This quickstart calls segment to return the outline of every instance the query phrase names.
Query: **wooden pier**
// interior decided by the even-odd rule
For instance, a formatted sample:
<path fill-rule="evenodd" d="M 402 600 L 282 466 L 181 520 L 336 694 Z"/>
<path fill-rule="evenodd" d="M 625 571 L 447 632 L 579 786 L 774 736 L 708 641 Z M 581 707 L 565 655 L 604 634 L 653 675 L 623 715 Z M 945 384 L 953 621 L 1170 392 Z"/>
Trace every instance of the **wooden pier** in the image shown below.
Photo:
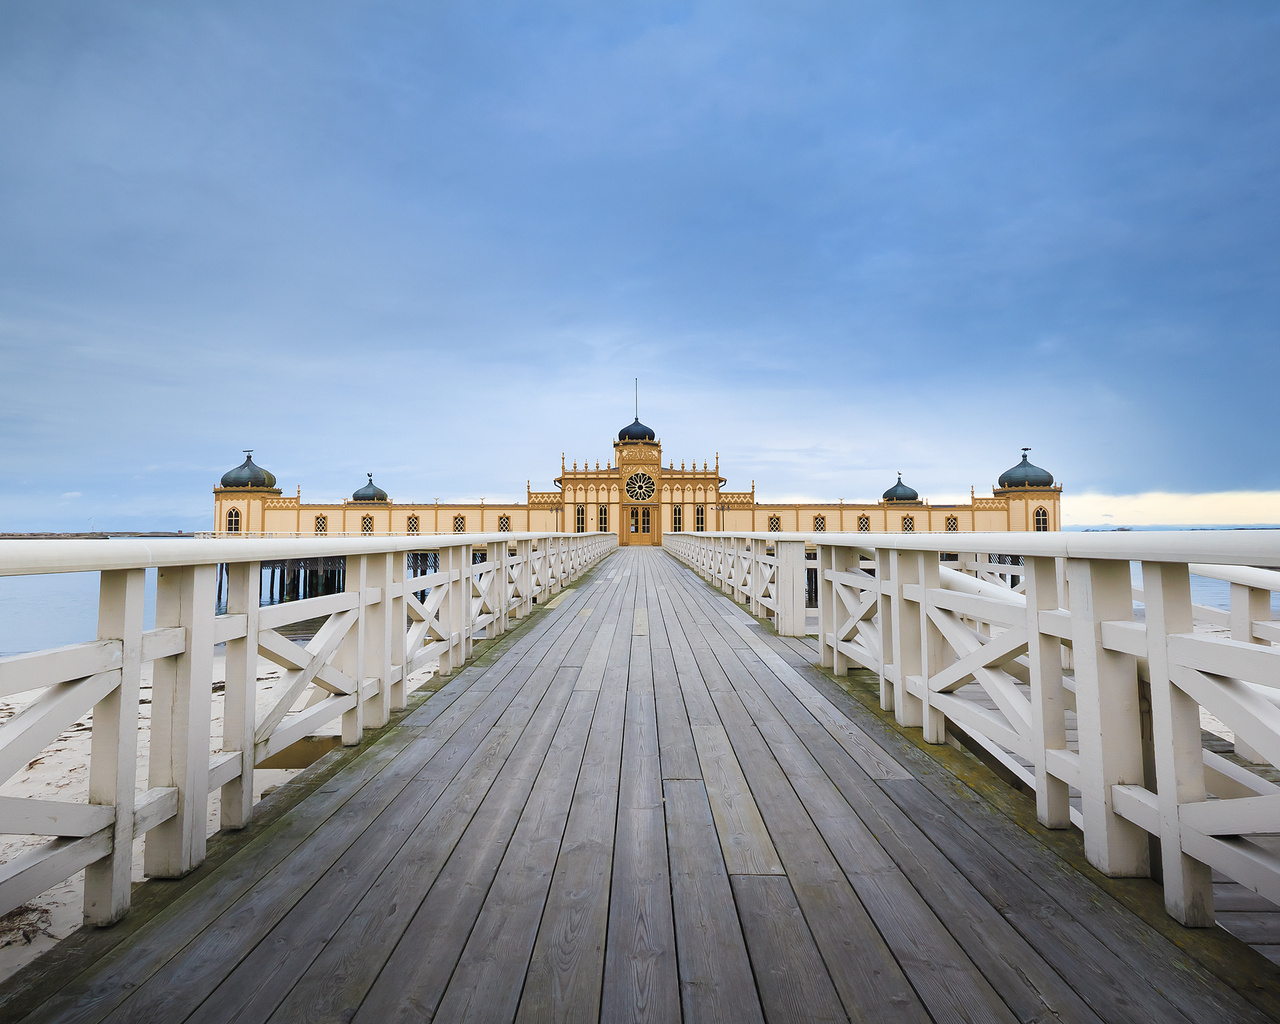
<path fill-rule="evenodd" d="M 1222 930 L 1155 927 L 1055 847 L 879 717 L 839 691 L 802 640 L 779 637 L 659 549 L 622 549 L 471 663 L 284 815 L 185 885 L 180 896 L 139 924 L 131 917 L 60 959 L 17 976 L 23 998 L 0 1002 L 6 1021 L 158 1022 L 683 1021 L 1261 1022 L 1280 1008 L 1280 970 Z"/>

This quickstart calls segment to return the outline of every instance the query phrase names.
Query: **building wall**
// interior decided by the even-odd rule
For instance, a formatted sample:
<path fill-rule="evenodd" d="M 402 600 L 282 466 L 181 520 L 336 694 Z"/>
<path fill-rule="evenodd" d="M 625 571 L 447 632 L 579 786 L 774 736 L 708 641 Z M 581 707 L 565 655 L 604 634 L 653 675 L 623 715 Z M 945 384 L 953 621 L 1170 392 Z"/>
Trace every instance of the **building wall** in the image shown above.
<path fill-rule="evenodd" d="M 615 442 L 614 456 L 603 468 L 563 464 L 554 492 L 529 492 L 526 504 L 422 504 L 383 502 L 301 503 L 301 495 L 283 496 L 278 489 L 215 488 L 214 531 L 224 533 L 230 508 L 241 510 L 241 532 L 315 535 L 317 515 L 326 517 L 328 534 L 361 534 L 364 516 L 372 518 L 373 534 L 409 534 L 409 517 L 417 515 L 419 534 L 453 534 L 455 517 L 462 517 L 465 533 L 499 532 L 500 517 L 509 516 L 511 532 L 574 532 L 577 506 L 584 506 L 586 531 L 600 530 L 599 507 L 608 507 L 606 529 L 619 535 L 620 542 L 660 543 L 663 534 L 676 531 L 673 509 L 682 510 L 682 532 L 695 532 L 697 506 L 704 507 L 706 531 L 768 532 L 775 517 L 781 532 L 815 532 L 815 518 L 823 517 L 825 532 L 858 532 L 859 518 L 866 517 L 870 532 L 902 532 L 904 516 L 912 519 L 915 532 L 947 532 L 947 518 L 954 518 L 956 532 L 1032 531 L 1036 509 L 1045 508 L 1051 531 L 1061 529 L 1060 487 L 994 489 L 991 498 L 975 497 L 967 504 L 933 506 L 927 503 L 759 503 L 753 491 L 727 493 L 718 464 L 676 468 L 672 459 L 664 468 L 660 442 Z M 654 478 L 655 492 L 651 500 L 639 504 L 625 494 L 627 479 L 640 470 Z M 635 504 L 651 508 L 651 533 L 644 538 L 629 535 L 629 509 Z"/>

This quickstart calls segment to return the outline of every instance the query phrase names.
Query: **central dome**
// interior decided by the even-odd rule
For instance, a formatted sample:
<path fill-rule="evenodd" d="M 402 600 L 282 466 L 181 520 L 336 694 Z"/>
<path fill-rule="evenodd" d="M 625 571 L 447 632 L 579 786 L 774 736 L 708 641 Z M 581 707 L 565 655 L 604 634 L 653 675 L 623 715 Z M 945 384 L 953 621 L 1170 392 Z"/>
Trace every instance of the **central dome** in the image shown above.
<path fill-rule="evenodd" d="M 618 441 L 655 441 L 655 434 L 653 430 L 641 423 L 637 417 L 633 423 L 623 428 L 618 434 Z"/>

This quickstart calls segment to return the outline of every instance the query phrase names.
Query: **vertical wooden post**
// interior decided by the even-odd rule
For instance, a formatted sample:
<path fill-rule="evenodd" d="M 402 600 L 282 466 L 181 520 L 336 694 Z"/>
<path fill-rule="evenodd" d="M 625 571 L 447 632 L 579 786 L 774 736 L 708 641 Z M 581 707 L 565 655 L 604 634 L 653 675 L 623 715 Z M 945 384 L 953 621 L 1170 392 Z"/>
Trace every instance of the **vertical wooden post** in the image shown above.
<path fill-rule="evenodd" d="M 920 646 L 921 710 L 924 738 L 927 743 L 940 744 L 946 742 L 946 719 L 944 713 L 932 706 L 929 679 L 945 667 L 948 648 L 941 633 L 928 615 L 929 603 L 928 590 L 940 588 L 939 552 L 918 552 L 915 559 L 917 565 L 916 573 L 922 592 L 918 608 Z"/>
<path fill-rule="evenodd" d="M 1132 587 L 1129 562 L 1124 560 L 1067 559 L 1067 570 L 1070 586 L 1072 643 L 1074 653 L 1085 851 L 1091 864 L 1112 877 L 1148 876 L 1151 862 L 1146 831 L 1113 812 L 1112 786 L 1118 784 L 1144 785 L 1144 775 L 1136 659 L 1131 655 L 1106 650 L 1102 645 L 1101 624 L 1109 620 L 1132 621 Z"/>
<path fill-rule="evenodd" d="M 349 555 L 345 559 L 344 592 L 357 595 L 357 621 L 346 634 L 334 659 L 334 664 L 354 681 L 356 701 L 353 707 L 341 715 L 342 745 L 353 746 L 361 743 L 364 725 L 364 680 L 367 610 L 365 605 L 364 592 L 368 567 L 366 555 Z"/>
<path fill-rule="evenodd" d="M 393 571 L 393 555 L 387 552 L 365 556 L 365 587 L 379 589 L 381 598 L 376 603 L 366 604 L 362 593 L 361 610 L 363 633 L 362 680 L 377 680 L 377 690 L 367 700 L 363 725 L 369 728 L 379 728 L 387 724 L 390 718 L 391 700 L 390 684 L 393 646 L 392 631 L 393 624 L 391 590 Z"/>
<path fill-rule="evenodd" d="M 787 636 L 804 636 L 806 632 L 806 574 L 805 543 L 801 541 L 778 541 L 775 546 L 777 561 L 775 577 L 775 598 L 778 609 L 775 625 L 777 634 Z"/>
<path fill-rule="evenodd" d="M 894 605 L 892 580 L 893 556 L 890 549 L 878 546 L 875 551 L 881 648 L 880 671 L 880 707 L 887 712 L 895 710 L 896 685 L 889 674 L 897 669 L 886 670 L 893 664 L 897 642 L 897 630 L 895 620 L 896 609 Z"/>
<path fill-rule="evenodd" d="M 894 622 L 893 652 L 895 673 L 894 690 L 894 706 L 896 719 L 901 726 L 923 726 L 923 702 L 920 697 L 910 692 L 908 680 L 910 676 L 922 677 L 921 651 L 922 645 L 920 614 L 917 602 L 906 600 L 903 586 L 920 583 L 917 553 L 892 549 L 890 553 L 890 587 L 892 615 Z"/>
<path fill-rule="evenodd" d="M 836 549 L 833 545 L 819 544 L 817 551 L 819 639 L 820 665 L 825 668 L 831 668 L 836 676 L 846 673 L 834 670 L 838 660 L 835 648 L 835 624 L 837 600 L 834 581 L 828 579 L 828 572 L 834 570 L 834 554 Z"/>
<path fill-rule="evenodd" d="M 517 553 L 516 557 L 517 565 L 516 570 L 517 590 L 520 599 L 515 607 L 515 618 L 522 618 L 531 612 L 532 608 L 533 574 L 533 542 L 529 540 L 521 540 L 516 542 Z"/>
<path fill-rule="evenodd" d="M 392 710 L 403 710 L 407 704 L 408 653 L 406 649 L 407 633 L 407 610 L 405 598 L 405 582 L 408 574 L 407 569 L 408 553 L 396 552 L 390 556 L 392 568 L 390 586 L 392 597 L 389 605 L 390 665 L 391 676 L 394 681 L 390 689 L 390 702 Z"/>
<path fill-rule="evenodd" d="M 241 773 L 222 787 L 220 816 L 222 828 L 238 829 L 247 825 L 252 815 L 255 762 L 255 743 L 261 562 L 227 563 L 227 614 L 245 615 L 247 630 L 243 638 L 229 640 L 226 645 L 226 665 L 222 749 L 228 751 L 241 751 Z"/>
<path fill-rule="evenodd" d="M 89 784 L 89 803 L 115 806 L 112 853 L 86 868 L 83 911 L 85 924 L 104 926 L 121 919 L 130 907 L 136 771 L 138 752 L 137 739 L 145 577 L 145 569 L 101 572 L 97 639 L 118 641 L 123 646 L 119 685 L 93 708 Z"/>
<path fill-rule="evenodd" d="M 508 582 L 508 568 L 507 545 L 505 541 L 488 543 L 486 557 L 494 566 L 494 577 L 491 586 L 494 603 L 495 620 L 491 636 L 501 635 L 510 628 L 511 589 Z"/>
<path fill-rule="evenodd" d="M 1172 682 L 1167 648 L 1169 635 L 1192 632 L 1193 622 L 1188 568 L 1183 563 L 1143 563 L 1143 581 L 1158 805 L 1160 814 L 1161 856 L 1165 902 L 1168 913 L 1185 926 L 1206 928 L 1214 924 L 1212 876 L 1209 866 L 1182 853 L 1179 805 L 1206 800 L 1206 792 L 1198 703 Z"/>
<path fill-rule="evenodd" d="M 1267 644 L 1253 635 L 1253 621 L 1271 619 L 1271 592 L 1266 589 L 1233 583 L 1230 586 L 1230 633 L 1233 640 L 1253 644 Z M 1234 741 L 1235 753 L 1243 759 L 1256 764 L 1267 763 L 1265 758 L 1245 741 L 1237 736 Z"/>
<path fill-rule="evenodd" d="M 149 778 L 150 788 L 176 787 L 178 799 L 177 814 L 148 832 L 144 849 L 144 870 L 151 877 L 180 877 L 199 864 L 205 857 L 212 680 L 212 660 L 216 565 L 200 565 L 158 569 L 156 612 L 156 627 L 181 626 L 187 631 L 185 652 L 155 661 L 153 671 L 153 692 Z"/>
<path fill-rule="evenodd" d="M 1047 768 L 1047 750 L 1066 750 L 1066 742 L 1061 643 L 1057 637 L 1042 633 L 1039 626 L 1040 611 L 1057 610 L 1059 597 L 1057 558 L 1036 557 L 1027 560 L 1026 595 L 1029 667 L 1030 671 L 1032 725 L 1035 742 L 1032 752 L 1035 760 L 1037 817 L 1042 824 L 1052 828 L 1065 828 L 1070 826 L 1069 787 L 1066 782 L 1050 775 Z"/>

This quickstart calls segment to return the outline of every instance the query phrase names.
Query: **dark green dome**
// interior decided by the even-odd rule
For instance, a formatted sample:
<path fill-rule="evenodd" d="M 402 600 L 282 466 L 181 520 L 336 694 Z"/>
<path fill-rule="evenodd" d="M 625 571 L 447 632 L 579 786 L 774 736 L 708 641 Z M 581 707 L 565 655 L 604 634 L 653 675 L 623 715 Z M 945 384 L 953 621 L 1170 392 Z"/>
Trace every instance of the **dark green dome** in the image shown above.
<path fill-rule="evenodd" d="M 246 460 L 239 466 L 225 473 L 221 479 L 221 487 L 226 488 L 234 487 L 253 488 L 274 488 L 276 484 L 276 479 L 274 475 L 254 463 L 251 458 L 252 450 L 245 450 Z"/>
<path fill-rule="evenodd" d="M 653 430 L 640 422 L 637 417 L 633 423 L 618 432 L 618 441 L 655 441 L 655 434 Z"/>
<path fill-rule="evenodd" d="M 1026 487 L 1047 488 L 1052 486 L 1054 482 L 1054 476 L 1048 471 L 1029 463 L 1027 452 L 1031 449 L 1024 448 L 1021 463 L 1003 473 L 999 478 L 998 484 L 1000 488 L 1017 487 Z"/>
<path fill-rule="evenodd" d="M 368 483 L 353 493 L 352 501 L 388 501 L 388 497 L 387 493 L 373 483 L 371 473 L 368 474 Z"/>
<path fill-rule="evenodd" d="M 883 501 L 914 502 L 919 500 L 918 492 L 902 482 L 901 473 L 899 473 L 897 482 L 883 493 Z"/>

